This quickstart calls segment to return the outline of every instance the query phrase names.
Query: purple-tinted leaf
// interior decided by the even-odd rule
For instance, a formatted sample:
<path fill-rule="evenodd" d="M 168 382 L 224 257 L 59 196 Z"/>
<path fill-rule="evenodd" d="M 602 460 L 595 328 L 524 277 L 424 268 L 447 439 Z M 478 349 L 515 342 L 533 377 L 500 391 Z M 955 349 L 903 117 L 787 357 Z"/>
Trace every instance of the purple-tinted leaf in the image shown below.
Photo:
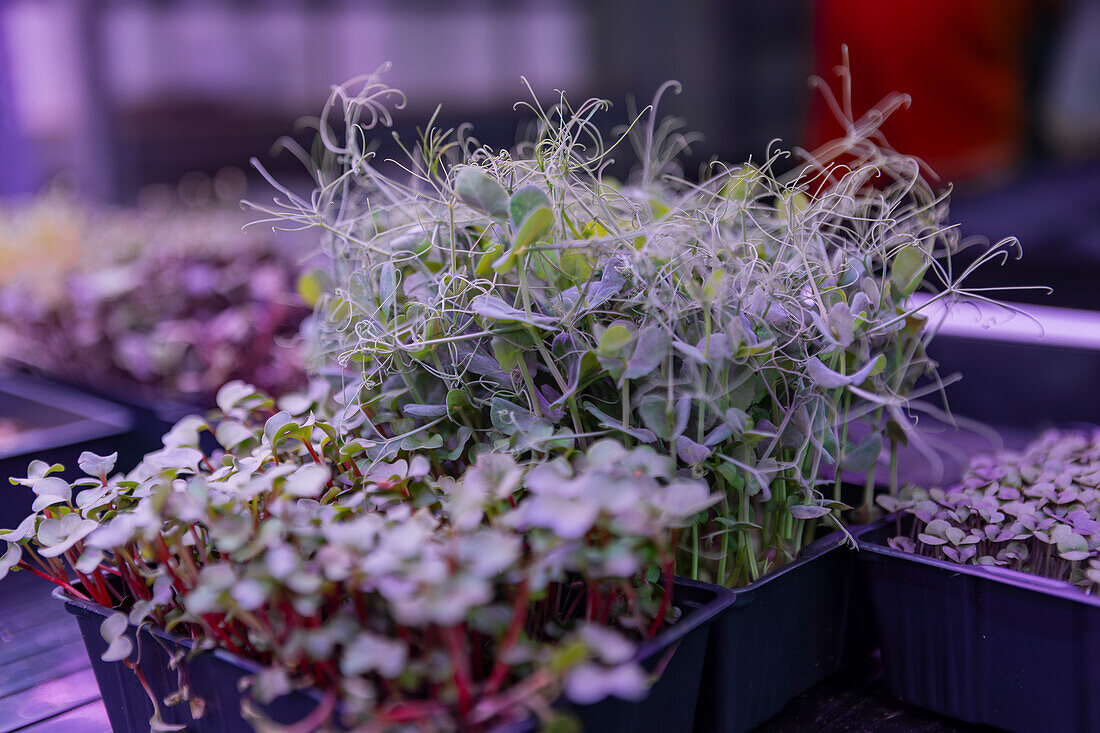
<path fill-rule="evenodd" d="M 829 368 L 817 357 L 811 357 L 807 363 L 807 370 L 811 378 L 818 386 L 830 389 L 853 385 L 861 385 L 876 368 L 881 368 L 885 363 L 884 357 L 880 356 L 872 359 L 857 371 L 848 375 L 841 374 Z"/>
<path fill-rule="evenodd" d="M 864 473 L 874 466 L 882 452 L 883 446 L 883 436 L 881 432 L 875 431 L 867 435 L 860 443 L 850 450 L 845 451 L 842 456 L 840 465 L 843 470 Z"/>
<path fill-rule="evenodd" d="M 676 438 L 675 444 L 678 457 L 686 464 L 693 465 L 704 462 L 712 453 L 711 449 L 695 442 L 682 435 Z"/>
<path fill-rule="evenodd" d="M 619 380 L 620 384 L 629 379 L 636 379 L 651 373 L 659 367 L 666 358 L 669 340 L 668 336 L 662 328 L 651 327 L 642 330 L 638 333 L 635 348 Z"/>
<path fill-rule="evenodd" d="M 447 414 L 447 406 L 438 404 L 409 404 L 402 407 L 402 412 L 407 415 L 417 417 L 426 417 L 428 418 L 439 417 Z"/>
<path fill-rule="evenodd" d="M 731 359 L 733 355 L 733 349 L 729 337 L 722 333 L 716 333 L 702 339 L 694 346 L 694 351 L 701 355 L 706 362 L 712 364 L 721 364 Z"/>
<path fill-rule="evenodd" d="M 470 307 L 473 312 L 483 317 L 491 320 L 512 321 L 523 323 L 544 329 L 554 329 L 555 319 L 547 316 L 536 314 L 528 314 L 521 310 L 513 307 L 497 296 L 483 294 L 474 298 L 470 303 Z"/>
<path fill-rule="evenodd" d="M 824 506 L 816 505 L 796 505 L 789 508 L 790 512 L 796 519 L 805 520 L 818 518 L 830 513 L 830 509 Z"/>
<path fill-rule="evenodd" d="M 641 700 L 646 695 L 648 688 L 647 677 L 643 670 L 635 664 L 628 664 L 610 668 L 590 663 L 585 663 L 572 670 L 567 676 L 565 682 L 565 693 L 570 700 L 580 705 L 590 705 L 610 696 L 633 701 Z"/>
<path fill-rule="evenodd" d="M 590 402 L 584 402 L 583 406 L 585 410 L 594 416 L 599 420 L 601 427 L 611 430 L 615 430 L 631 436 L 644 443 L 653 443 L 657 438 L 656 434 L 652 431 L 644 428 L 636 427 L 627 427 L 620 421 L 603 412 Z"/>

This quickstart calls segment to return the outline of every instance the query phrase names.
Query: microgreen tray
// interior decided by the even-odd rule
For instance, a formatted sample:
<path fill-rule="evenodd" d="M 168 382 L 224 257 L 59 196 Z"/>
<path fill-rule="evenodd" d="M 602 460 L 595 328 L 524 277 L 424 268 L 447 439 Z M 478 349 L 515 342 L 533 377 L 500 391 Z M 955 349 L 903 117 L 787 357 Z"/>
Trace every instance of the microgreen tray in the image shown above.
<path fill-rule="evenodd" d="M 999 568 L 958 564 L 895 550 L 886 545 L 887 539 L 899 533 L 896 516 L 875 522 L 859 537 L 860 559 L 866 573 L 888 691 L 902 700 L 960 720 L 1015 731 L 1100 731 L 1100 664 L 1100 600 L 1066 583 Z"/>
<path fill-rule="evenodd" d="M 844 533 L 837 531 L 810 544 L 797 560 L 765 576 L 750 585 L 734 590 L 735 600 L 712 628 L 695 730 L 701 733 L 741 733 L 755 728 L 782 710 L 788 702 L 815 684 L 868 656 L 872 644 L 868 631 L 866 602 L 857 579 L 856 554 Z"/>
<path fill-rule="evenodd" d="M 13 374 L 0 377 L 0 420 L 8 428 L 0 444 L 0 479 L 7 488 L 4 499 L 0 504 L 0 528 L 14 528 L 30 512 L 34 494 L 25 488 L 8 486 L 8 477 L 26 477 L 29 462 L 34 458 L 51 464 L 62 463 L 75 475 L 78 455 L 85 450 L 107 454 L 116 450 L 128 439 L 133 421 L 131 413 L 120 405 L 90 396 L 82 392 L 34 377 Z"/>
<path fill-rule="evenodd" d="M 580 720 L 584 730 L 602 733 L 653 731 L 664 733 L 689 733 L 692 729 L 710 626 L 734 598 L 728 589 L 679 578 L 675 582 L 675 604 L 685 612 L 681 620 L 639 647 L 638 658 L 648 670 L 661 672 L 646 699 L 638 703 L 609 698 L 593 705 L 568 707 Z M 189 733 L 228 733 L 253 730 L 240 716 L 238 682 L 242 677 L 259 672 L 260 665 L 220 649 L 195 656 L 183 665 L 188 684 L 205 704 L 202 719 L 193 720 L 186 704 L 163 708 L 164 721 L 188 725 Z M 56 590 L 57 597 L 65 601 L 66 607 L 77 619 L 114 733 L 147 730 L 154 711 L 136 675 L 121 663 L 100 660 L 107 647 L 99 628 L 109 611 L 98 604 L 76 600 Z M 180 689 L 179 673 L 169 668 L 169 655 L 190 644 L 160 630 L 145 627 L 140 635 L 141 669 L 151 689 L 162 698 Z M 263 707 L 264 714 L 284 725 L 306 717 L 317 705 L 321 697 L 306 689 L 288 694 Z M 521 733 L 539 729 L 533 718 L 498 728 L 497 733 Z"/>

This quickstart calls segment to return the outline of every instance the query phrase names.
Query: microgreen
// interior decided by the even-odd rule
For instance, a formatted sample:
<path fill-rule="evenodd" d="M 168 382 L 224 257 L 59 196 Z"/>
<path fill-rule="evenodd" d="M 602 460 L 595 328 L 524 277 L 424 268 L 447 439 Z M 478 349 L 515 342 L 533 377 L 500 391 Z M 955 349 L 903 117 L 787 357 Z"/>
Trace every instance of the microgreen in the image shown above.
<path fill-rule="evenodd" d="M 1020 452 L 1010 451 L 974 458 L 960 481 L 945 489 L 905 488 L 898 497 L 881 496 L 877 501 L 887 510 L 915 517 L 910 532 L 890 539 L 888 544 L 896 549 L 960 563 L 998 566 L 1073 583 L 1091 593 L 1100 587 L 1100 431 L 1048 431 Z"/>
<path fill-rule="evenodd" d="M 69 485 L 39 461 L 16 482 L 47 500 L 16 529 L 1 531 L 0 578 L 15 568 L 43 575 L 75 595 L 117 610 L 102 624 L 108 659 L 139 667 L 130 625 L 150 623 L 195 640 L 197 649 L 220 646 L 264 664 L 242 706 L 246 717 L 261 725 L 260 703 L 299 686 L 314 686 L 325 700 L 310 719 L 312 728 L 339 718 L 349 725 L 371 722 L 372 730 L 475 730 L 534 711 L 545 713 L 561 689 L 585 703 L 611 693 L 633 699 L 645 694 L 647 675 L 633 662 L 636 645 L 678 619 L 671 599 L 673 535 L 719 498 L 701 481 L 677 475 L 675 461 L 647 447 L 628 448 L 613 439 L 596 440 L 585 450 L 547 462 L 521 462 L 509 451 L 472 451 L 465 447 L 420 452 L 403 448 L 406 436 L 384 436 L 360 409 L 358 425 L 336 430 L 329 417 L 340 410 L 324 384 L 282 400 L 295 406 L 294 415 L 249 385 L 234 381 L 219 391 L 217 419 L 185 418 L 164 438 L 164 446 L 128 473 L 109 475 L 114 458 L 85 453 L 78 463 L 87 475 Z M 210 456 L 201 451 L 199 435 L 212 430 L 222 447 Z"/>
<path fill-rule="evenodd" d="M 322 155 L 310 170 L 318 186 L 307 201 L 283 187 L 272 205 L 250 204 L 278 228 L 317 227 L 336 266 L 319 290 L 317 333 L 330 358 L 360 377 L 362 403 L 395 414 L 400 431 L 427 425 L 442 441 L 465 440 L 527 460 L 551 460 L 612 434 L 630 445 L 648 445 L 725 495 L 720 507 L 679 535 L 678 568 L 682 574 L 742 585 L 795 558 L 822 521 L 838 525 L 840 483 L 819 480 L 826 465 L 867 473 L 869 493 L 879 455 L 907 439 L 917 379 L 935 371 L 924 350 L 935 331 L 908 298 L 918 287 L 933 290 L 932 301 L 986 297 L 964 287 L 973 268 L 1005 255 L 1012 242 L 992 248 L 964 273 L 953 272 L 950 256 L 962 246 L 946 218 L 946 195 L 934 192 L 917 162 L 883 143 L 877 127 L 890 110 L 876 109 L 860 120 L 844 118 L 847 137 L 817 151 L 773 151 L 765 160 L 742 165 L 710 164 L 695 182 L 686 180 L 675 161 L 690 141 L 674 121 L 657 122 L 656 102 L 606 144 L 594 119 L 608 102 L 520 103 L 535 117 L 534 134 L 510 152 L 478 146 L 466 131 L 427 130 L 395 160 L 378 163 L 367 138 L 373 128 L 389 125 L 389 106 L 405 99 L 372 76 L 335 89 L 319 122 Z M 612 180 L 605 168 L 626 140 L 639 156 L 637 171 L 627 181 Z"/>
<path fill-rule="evenodd" d="M 57 194 L 49 194 L 27 205 L 0 208 L 0 261 L 5 263 L 0 294 L 0 324 L 5 336 L 5 354 L 53 375 L 102 390 L 130 394 L 134 388 L 207 403 L 225 381 L 242 377 L 279 393 L 304 384 L 303 350 L 294 337 L 308 310 L 296 291 L 302 253 L 258 230 L 242 233 L 242 212 L 220 205 L 176 209 L 93 210 Z"/>

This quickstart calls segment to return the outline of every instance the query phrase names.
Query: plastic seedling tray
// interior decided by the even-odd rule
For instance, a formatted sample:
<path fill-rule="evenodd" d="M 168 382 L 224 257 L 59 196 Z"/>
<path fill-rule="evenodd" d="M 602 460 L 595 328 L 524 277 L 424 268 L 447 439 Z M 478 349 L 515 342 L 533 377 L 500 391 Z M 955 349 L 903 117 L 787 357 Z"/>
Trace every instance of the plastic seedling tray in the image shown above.
<path fill-rule="evenodd" d="M 781 711 L 788 702 L 820 681 L 867 658 L 873 645 L 867 621 L 869 612 L 857 578 L 858 566 L 854 551 L 844 533 L 837 531 L 806 547 L 799 559 L 765 576 L 748 586 L 734 590 L 735 600 L 712 628 L 695 730 L 701 733 L 739 733 L 754 729 Z"/>
<path fill-rule="evenodd" d="M 681 620 L 639 647 L 639 659 L 650 670 L 663 665 L 663 672 L 645 700 L 635 703 L 610 698 L 590 706 L 564 706 L 579 717 L 585 730 L 601 733 L 657 731 L 664 733 L 689 733 L 692 729 L 710 626 L 734 598 L 729 589 L 676 578 L 674 603 L 685 612 Z M 189 733 L 230 733 L 253 730 L 240 715 L 237 682 L 260 669 L 255 663 L 222 650 L 197 655 L 182 666 L 193 692 L 206 702 L 203 717 L 193 720 L 186 704 L 161 708 L 165 722 L 186 724 Z M 76 616 L 114 733 L 146 730 L 154 710 L 136 675 L 121 663 L 100 660 L 107 646 L 100 633 L 101 622 L 111 612 L 98 604 L 77 600 L 55 591 L 70 613 Z M 145 627 L 138 635 L 142 671 L 153 691 L 162 698 L 179 689 L 179 673 L 169 667 L 170 653 L 189 646 L 188 642 L 156 629 Z M 262 708 L 274 721 L 288 725 L 307 716 L 321 699 L 309 689 L 285 695 Z M 520 733 L 539 729 L 535 720 L 524 720 L 500 728 L 498 733 Z"/>
<path fill-rule="evenodd" d="M 4 501 L 0 503 L 0 528 L 11 528 L 29 514 L 34 496 L 28 488 L 9 486 L 7 478 L 25 476 L 29 462 L 34 459 L 64 464 L 67 469 L 66 476 L 78 477 L 77 459 L 82 451 L 88 450 L 102 454 L 114 453 L 124 442 L 134 423 L 131 413 L 124 407 L 45 380 L 23 375 L 8 375 L 0 378 L 0 419 L 9 427 L 0 444 L 0 479 L 6 487 Z"/>
<path fill-rule="evenodd" d="M 129 384 L 113 381 L 102 384 L 92 384 L 55 376 L 30 364 L 14 362 L 13 366 L 29 378 L 41 380 L 109 402 L 124 406 L 132 416 L 132 430 L 118 448 L 120 454 L 117 465 L 118 470 L 128 470 L 137 464 L 146 453 L 160 449 L 162 436 L 183 417 L 194 414 L 205 415 L 209 409 L 198 402 L 185 396 L 177 396 L 138 384 Z M 204 447 L 209 453 L 216 447 L 212 435 L 203 433 Z"/>
<path fill-rule="evenodd" d="M 865 567 L 888 691 L 902 700 L 960 720 L 1015 731 L 1100 731 L 1100 600 L 1068 584 L 1005 569 L 956 564 L 890 549 L 885 541 L 899 532 L 897 517 L 889 517 L 870 526 L 859 538 L 860 560 Z M 906 531 L 911 518 L 904 519 L 900 527 Z"/>

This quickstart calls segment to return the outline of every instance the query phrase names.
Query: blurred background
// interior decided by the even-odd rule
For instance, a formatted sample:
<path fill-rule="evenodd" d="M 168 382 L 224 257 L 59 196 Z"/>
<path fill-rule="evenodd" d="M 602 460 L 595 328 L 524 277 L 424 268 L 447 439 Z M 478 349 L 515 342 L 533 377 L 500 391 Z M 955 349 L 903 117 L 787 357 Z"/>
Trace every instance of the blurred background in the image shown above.
<path fill-rule="evenodd" d="M 675 3 L 653 0 L 9 0 L 0 6 L 0 203 L 12 210 L 63 185 L 73 239 L 85 240 L 96 210 L 177 201 L 187 206 L 213 201 L 231 208 L 242 195 L 270 196 L 248 162 L 255 155 L 282 180 L 301 171 L 292 156 L 273 154 L 273 143 L 285 134 L 310 142 L 294 123 L 319 112 L 331 85 L 392 62 L 386 81 L 407 93 L 410 105 L 397 116 L 397 131 L 409 135 L 442 103 L 441 125 L 470 121 L 479 140 L 499 147 L 512 144 L 525 117 L 512 103 L 527 96 L 521 74 L 544 100 L 564 89 L 573 100 L 600 95 L 615 104 L 603 122 L 608 130 L 625 120 L 628 96 L 644 104 L 665 79 L 679 79 L 684 91 L 662 103 L 664 112 L 682 117 L 703 136 L 693 147 L 688 174 L 715 155 L 732 162 L 763 155 L 772 141 L 809 147 L 841 133 L 831 112 L 807 80 L 814 73 L 836 86 L 842 43 L 848 46 L 856 117 L 894 90 L 911 95 L 911 105 L 888 122 L 884 133 L 896 149 L 920 157 L 955 186 L 951 216 L 965 235 L 1021 238 L 1025 257 L 981 272 L 971 285 L 1051 285 L 1055 293 L 1018 290 L 1008 299 L 1077 309 L 1064 347 L 1074 355 L 1050 362 L 1051 348 L 1035 349 L 1039 330 L 1018 338 L 1032 355 L 991 358 L 989 349 L 946 349 L 942 361 L 967 371 L 969 384 L 1009 380 L 985 391 L 985 404 L 970 408 L 985 418 L 1005 403 L 1004 390 L 1035 399 L 1041 420 L 1096 419 L 1100 398 L 1081 397 L 1082 382 L 1100 377 L 1100 364 L 1084 335 L 1100 333 L 1089 312 L 1100 306 L 1100 0 L 927 0 L 905 3 L 858 0 Z M 61 216 L 39 209 L 34 239 L 6 240 L 23 258 L 33 240 L 49 259 L 59 235 L 41 231 Z M 1053 371 L 1066 394 L 1055 398 L 1034 388 L 1035 375 Z M 988 321 L 960 325 L 959 343 L 988 341 Z"/>
<path fill-rule="evenodd" d="M 674 77 L 685 89 L 664 106 L 702 134 L 691 162 L 716 156 L 735 161 L 761 154 L 774 138 L 788 145 L 812 145 L 840 131 L 806 80 L 815 72 L 833 84 L 842 42 L 849 45 L 857 116 L 893 90 L 910 94 L 913 104 L 885 127 L 897 149 L 921 157 L 957 188 L 957 214 L 964 230 L 996 239 L 1013 233 L 1025 240 L 1032 269 L 1057 281 L 1059 301 L 1085 306 L 1100 253 L 1100 175 L 1095 164 L 1100 146 L 1100 7 L 1098 0 L 924 0 L 919 3 L 882 3 L 871 0 L 776 0 L 766 3 L 695 2 L 688 6 L 644 0 L 9 0 L 0 12 L 0 194 L 30 194 L 63 177 L 87 200 L 133 204 L 151 184 L 190 187 L 230 166 L 249 172 L 249 156 L 257 156 L 277 172 L 296 168 L 289 156 L 271 158 L 273 141 L 294 131 L 295 120 L 318 113 L 331 85 L 392 62 L 387 81 L 408 94 L 410 104 L 397 123 L 409 131 L 441 103 L 443 123 L 471 121 L 480 140 L 500 146 L 512 143 L 523 116 L 511 103 L 526 96 L 521 74 L 544 99 L 560 88 L 574 99 L 594 95 L 613 101 L 607 127 L 624 120 L 627 95 L 647 102 L 660 83 Z"/>

